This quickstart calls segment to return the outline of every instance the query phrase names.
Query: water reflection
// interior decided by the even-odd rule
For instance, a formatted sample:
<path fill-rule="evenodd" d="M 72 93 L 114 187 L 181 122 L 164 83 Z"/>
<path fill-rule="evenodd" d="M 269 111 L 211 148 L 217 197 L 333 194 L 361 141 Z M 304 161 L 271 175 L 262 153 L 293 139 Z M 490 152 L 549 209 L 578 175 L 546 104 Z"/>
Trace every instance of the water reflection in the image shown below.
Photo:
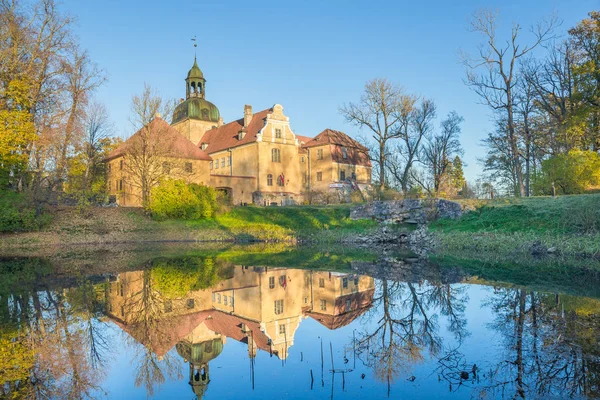
<path fill-rule="evenodd" d="M 114 281 L 106 284 L 105 299 L 108 317 L 132 338 L 145 347 L 136 354 L 136 385 L 143 385 L 151 396 L 155 386 L 181 373 L 178 362 L 169 351 L 173 348 L 189 365 L 189 383 L 199 397 L 210 381 L 209 362 L 219 356 L 228 338 L 246 344 L 248 357 L 253 359 L 259 349 L 283 360 L 287 358 L 297 330 L 304 318 L 309 317 L 332 330 L 347 325 L 367 310 L 373 301 L 374 278 L 354 274 L 262 267 L 239 266 L 217 270 L 212 259 L 187 259 L 171 265 L 160 263 L 156 268 L 119 274 Z"/>
<path fill-rule="evenodd" d="M 43 260 L 10 260 L 0 263 L 4 276 L 0 285 L 0 387 L 0 398 L 56 398 L 143 397 L 178 398 L 194 394 L 199 398 L 282 398 L 438 397 L 443 398 L 563 398 L 599 396 L 600 348 L 598 341 L 600 300 L 487 283 L 479 277 L 476 285 L 470 283 L 467 275 L 420 263 L 385 260 L 340 264 L 339 272 L 297 269 L 281 266 L 241 265 L 212 256 L 156 258 L 132 270 L 91 276 L 53 276 Z"/>

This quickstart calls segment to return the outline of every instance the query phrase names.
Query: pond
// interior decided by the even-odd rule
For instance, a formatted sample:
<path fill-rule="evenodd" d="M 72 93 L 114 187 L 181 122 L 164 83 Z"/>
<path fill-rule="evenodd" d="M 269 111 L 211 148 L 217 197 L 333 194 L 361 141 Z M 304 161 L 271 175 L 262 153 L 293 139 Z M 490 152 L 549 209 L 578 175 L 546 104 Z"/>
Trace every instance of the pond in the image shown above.
<path fill-rule="evenodd" d="M 32 258 L 14 257 L 0 259 L 0 385 L 0 398 L 114 398 L 291 399 L 428 398 L 451 399 L 490 398 L 594 398 L 600 394 L 600 308 L 598 276 L 590 272 L 569 272 L 558 269 L 559 278 L 530 283 L 489 278 L 497 272 L 473 274 L 473 267 L 421 261 L 409 255 L 388 251 L 238 247 L 114 253 L 109 251 Z"/>

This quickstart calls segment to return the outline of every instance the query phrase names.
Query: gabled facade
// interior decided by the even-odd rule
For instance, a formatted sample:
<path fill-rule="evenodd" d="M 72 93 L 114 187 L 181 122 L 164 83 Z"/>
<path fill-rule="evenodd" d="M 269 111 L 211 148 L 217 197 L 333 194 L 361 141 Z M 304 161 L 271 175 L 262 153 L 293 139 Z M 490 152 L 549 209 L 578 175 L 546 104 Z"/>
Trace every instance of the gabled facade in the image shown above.
<path fill-rule="evenodd" d="M 302 204 L 307 192 L 323 192 L 339 190 L 362 190 L 371 183 L 371 166 L 366 148 L 340 131 L 326 129 L 314 138 L 297 135 L 290 126 L 290 118 L 284 114 L 282 105 L 276 104 L 270 108 L 254 113 L 251 105 L 245 105 L 240 119 L 224 124 L 217 107 L 206 100 L 206 80 L 196 61 L 186 77 L 186 98 L 175 108 L 171 127 L 166 130 L 165 122 L 159 119 L 157 123 L 165 133 L 157 139 L 170 148 L 167 142 L 178 143 L 173 147 L 186 150 L 179 155 L 186 166 L 192 157 L 194 176 L 187 176 L 186 181 L 210 185 L 224 193 L 231 204 L 281 205 Z M 120 205 L 141 206 L 141 200 L 120 165 L 125 152 L 120 148 L 109 157 L 109 190 Z M 197 154 L 190 150 L 190 146 L 196 146 Z M 178 158 L 177 151 L 167 157 Z"/>

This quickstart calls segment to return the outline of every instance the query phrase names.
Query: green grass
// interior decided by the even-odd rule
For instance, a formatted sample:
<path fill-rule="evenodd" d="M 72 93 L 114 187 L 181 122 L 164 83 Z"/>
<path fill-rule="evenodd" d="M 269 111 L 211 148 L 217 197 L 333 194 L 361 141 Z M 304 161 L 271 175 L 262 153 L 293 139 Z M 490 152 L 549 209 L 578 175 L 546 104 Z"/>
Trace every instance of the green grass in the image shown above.
<path fill-rule="evenodd" d="M 591 268 L 600 269 L 597 261 L 600 257 L 600 195 L 596 194 L 553 197 L 540 197 L 517 199 L 502 199 L 480 203 L 476 209 L 456 220 L 442 219 L 431 223 L 429 228 L 437 235 L 438 243 L 436 254 L 478 260 L 482 262 L 499 262 L 503 260 L 514 260 L 530 257 L 532 245 L 536 243 L 557 250 L 552 257 L 562 257 L 565 261 L 572 257 L 589 260 Z"/>
<path fill-rule="evenodd" d="M 541 234 L 600 234 L 600 194 L 595 194 L 586 195 L 551 197 L 541 197 L 517 199 L 504 199 L 488 202 L 457 220 L 450 220 L 444 219 L 433 222 L 430 226 L 432 230 L 446 233 L 453 232 L 495 232 L 502 233 L 533 232 Z"/>
<path fill-rule="evenodd" d="M 377 227 L 376 222 L 369 220 L 352 220 L 349 218 L 351 206 L 328 206 L 318 207 L 314 206 L 292 207 L 250 207 L 236 207 L 211 219 L 191 220 L 187 221 L 175 220 L 164 221 L 165 224 L 175 227 L 179 225 L 189 229 L 207 231 L 219 231 L 240 241 L 253 241 L 257 240 L 276 241 L 286 241 L 298 239 L 325 242 L 334 241 L 347 235 L 366 232 Z"/>

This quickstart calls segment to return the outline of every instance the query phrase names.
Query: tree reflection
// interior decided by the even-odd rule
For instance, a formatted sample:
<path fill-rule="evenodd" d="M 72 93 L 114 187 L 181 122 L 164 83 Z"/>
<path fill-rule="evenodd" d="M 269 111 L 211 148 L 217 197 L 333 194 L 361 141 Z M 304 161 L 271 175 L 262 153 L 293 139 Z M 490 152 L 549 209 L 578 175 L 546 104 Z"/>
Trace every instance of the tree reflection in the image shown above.
<path fill-rule="evenodd" d="M 129 333 L 127 340 L 128 345 L 135 350 L 132 363 L 135 367 L 135 383 L 137 387 L 143 386 L 146 390 L 148 396 L 152 396 L 157 388 L 165 382 L 167 377 L 173 379 L 182 377 L 182 368 L 178 360 L 167 353 L 163 356 L 158 356 L 153 349 L 162 341 L 170 336 L 170 328 L 168 324 L 161 323 L 165 316 L 170 300 L 157 289 L 153 279 L 151 270 L 144 270 L 141 274 L 139 281 L 124 281 L 120 284 L 134 288 L 125 298 L 123 308 L 128 317 Z"/>
<path fill-rule="evenodd" d="M 449 357 L 440 358 L 438 371 L 450 384 L 450 388 L 455 390 L 462 386 L 470 387 L 481 396 L 488 395 L 505 398 L 549 397 L 570 398 L 581 396 L 598 397 L 600 384 L 600 347 L 596 337 L 600 327 L 600 321 L 596 316 L 600 301 L 561 295 L 553 295 L 531 292 L 521 289 L 495 288 L 492 296 L 483 304 L 494 312 L 494 320 L 490 327 L 500 333 L 500 355 L 497 362 L 490 362 L 472 369 L 463 354 L 456 352 Z M 471 372 L 466 380 L 463 375 L 466 371 Z"/>
<path fill-rule="evenodd" d="M 360 332 L 355 344 L 359 357 L 364 363 L 372 368 L 377 379 L 388 384 L 388 394 L 391 384 L 410 366 L 423 361 L 426 352 L 434 356 L 439 354 L 443 347 L 443 342 L 439 332 L 439 315 L 445 316 L 448 321 L 448 330 L 452 332 L 459 343 L 466 334 L 465 304 L 468 299 L 463 288 L 443 285 L 404 283 L 382 280 L 378 285 L 378 294 L 373 301 L 375 306 L 366 318 L 377 321 L 373 330 Z"/>

